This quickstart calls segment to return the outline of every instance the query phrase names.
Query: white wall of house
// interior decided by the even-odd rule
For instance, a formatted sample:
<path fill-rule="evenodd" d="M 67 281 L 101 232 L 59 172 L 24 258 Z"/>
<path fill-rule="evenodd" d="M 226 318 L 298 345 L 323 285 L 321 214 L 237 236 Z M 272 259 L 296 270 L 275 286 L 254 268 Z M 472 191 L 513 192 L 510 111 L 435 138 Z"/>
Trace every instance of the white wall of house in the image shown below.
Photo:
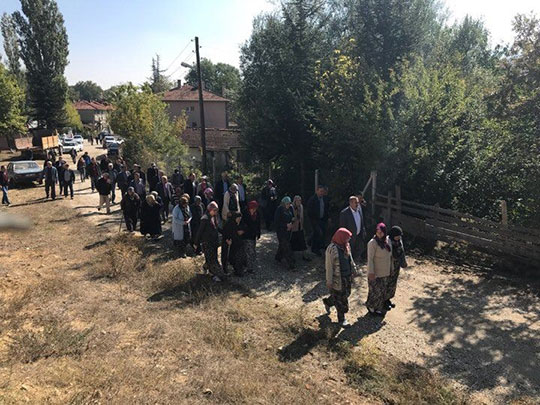
<path fill-rule="evenodd" d="M 200 127 L 200 118 L 199 103 L 196 101 L 164 101 L 168 104 L 170 118 L 174 119 L 182 114 L 182 111 L 186 112 L 188 118 L 187 123 L 187 127 Z M 226 105 L 227 103 L 223 101 L 204 101 L 205 125 L 208 128 L 227 128 L 228 124 L 227 119 Z"/>

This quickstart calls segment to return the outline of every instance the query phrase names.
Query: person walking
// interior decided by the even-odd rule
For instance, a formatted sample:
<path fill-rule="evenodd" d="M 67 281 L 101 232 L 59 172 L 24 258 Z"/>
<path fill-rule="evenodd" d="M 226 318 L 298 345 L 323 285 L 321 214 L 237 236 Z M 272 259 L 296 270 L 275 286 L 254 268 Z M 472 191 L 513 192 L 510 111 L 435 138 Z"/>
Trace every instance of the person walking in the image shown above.
<path fill-rule="evenodd" d="M 117 176 L 117 179 L 116 177 L 118 187 L 121 191 L 122 198 L 125 194 L 129 186 L 129 180 L 130 174 L 125 165 L 121 165 L 120 167 L 120 171 Z"/>
<path fill-rule="evenodd" d="M 321 185 L 317 185 L 316 194 L 309 199 L 307 205 L 307 214 L 311 224 L 312 229 L 311 248 L 312 252 L 318 256 L 322 255 L 321 251 L 324 247 L 324 241 L 326 233 L 327 224 L 329 217 L 329 202 L 326 196 L 326 188 Z"/>
<path fill-rule="evenodd" d="M 85 164 L 85 179 L 89 177 L 89 175 L 88 168 L 91 163 L 91 159 L 87 152 L 84 152 L 84 153 L 82 156 L 83 159 Z"/>
<path fill-rule="evenodd" d="M 187 193 L 190 197 L 190 202 L 193 203 L 195 195 L 196 195 L 197 185 L 195 173 L 190 173 L 190 174 L 186 180 L 185 180 L 183 189 L 184 193 Z"/>
<path fill-rule="evenodd" d="M 185 231 L 188 230 L 189 232 L 189 225 L 191 218 L 187 215 L 187 211 L 182 207 L 188 204 L 188 200 L 181 196 L 180 202 L 173 208 L 172 215 L 172 226 L 173 240 L 174 246 L 176 246 L 179 252 L 181 258 L 186 258 L 186 247 L 189 240 L 189 234 Z M 188 229 L 185 229 L 187 225 Z"/>
<path fill-rule="evenodd" d="M 266 228 L 269 232 L 271 230 L 274 217 L 277 207 L 277 190 L 275 186 L 273 180 L 269 179 L 266 184 L 261 193 L 261 206 L 263 210 L 265 221 Z"/>
<path fill-rule="evenodd" d="M 173 186 L 168 181 L 167 176 L 162 176 L 161 180 L 157 186 L 156 185 L 156 190 L 162 201 L 162 205 L 161 218 L 164 224 L 168 221 L 169 211 L 169 206 L 173 200 L 174 192 Z"/>
<path fill-rule="evenodd" d="M 337 312 L 338 322 L 344 328 L 351 326 L 345 318 L 345 314 L 349 311 L 349 304 L 348 299 L 351 293 L 352 280 L 356 272 L 356 266 L 351 253 L 350 241 L 353 234 L 346 228 L 339 228 L 335 233 L 329 246 L 327 247 L 325 257 L 326 281 L 326 285 L 330 293 L 329 297 L 323 299 L 323 301 L 327 314 L 331 314 L 331 307 L 335 307 Z"/>
<path fill-rule="evenodd" d="M 218 227 L 218 214 L 219 208 L 216 202 L 212 202 L 208 205 L 206 213 L 202 216 L 198 232 L 194 242 L 197 246 L 201 243 L 203 252 L 205 259 L 205 263 L 204 268 L 212 274 L 213 281 L 218 282 L 222 281 L 225 277 L 218 259 L 219 234 Z"/>
<path fill-rule="evenodd" d="M 181 187 L 183 187 L 185 179 L 180 170 L 180 168 L 175 168 L 172 177 L 171 182 L 174 188 Z"/>
<path fill-rule="evenodd" d="M 291 207 L 293 214 L 293 220 L 291 232 L 291 248 L 293 252 L 302 252 L 302 259 L 305 261 L 310 261 L 307 251 L 307 246 L 305 241 L 304 220 L 304 208 L 302 204 L 302 200 L 301 196 L 297 195 L 293 198 L 293 202 Z"/>
<path fill-rule="evenodd" d="M 73 164 L 77 163 L 76 162 L 77 154 L 77 150 L 76 152 L 75 148 L 72 148 L 70 152 L 70 155 L 73 161 Z"/>
<path fill-rule="evenodd" d="M 58 182 L 58 173 L 57 169 L 53 166 L 50 160 L 46 162 L 46 166 L 43 172 L 43 177 L 45 184 L 46 198 L 49 198 L 49 194 L 53 200 L 57 199 L 56 198 L 56 185 Z"/>
<path fill-rule="evenodd" d="M 403 232 L 400 226 L 393 226 L 388 234 L 387 243 L 390 244 L 392 251 L 392 265 L 388 281 L 387 288 L 386 303 L 387 309 L 395 308 L 395 304 L 391 300 L 395 296 L 400 270 L 402 268 L 407 268 L 408 266 L 406 259 L 403 243 Z"/>
<path fill-rule="evenodd" d="M 220 180 L 216 182 L 214 190 L 215 192 L 215 197 L 218 204 L 221 209 L 225 208 L 224 207 L 224 200 L 226 192 L 228 191 L 231 183 L 230 182 L 227 171 L 223 171 L 221 174 L 221 178 Z"/>
<path fill-rule="evenodd" d="M 146 196 L 146 199 L 142 202 L 141 207 L 141 214 L 140 231 L 143 236 L 148 236 L 154 239 L 158 239 L 162 233 L 162 229 L 160 217 L 161 203 L 155 199 L 155 195 L 151 193 Z"/>
<path fill-rule="evenodd" d="M 147 181 L 149 186 L 149 190 L 152 191 L 156 191 L 156 189 L 160 179 L 159 174 L 159 170 L 157 167 L 156 163 L 151 163 L 151 165 L 147 170 Z"/>
<path fill-rule="evenodd" d="M 383 316 L 387 310 L 386 299 L 387 301 L 387 291 L 388 279 L 391 271 L 392 263 L 392 248 L 386 239 L 387 234 L 386 225 L 383 223 L 379 223 L 376 228 L 376 232 L 372 239 L 368 242 L 367 248 L 368 288 L 369 290 L 367 300 L 365 304 L 370 314 Z"/>
<path fill-rule="evenodd" d="M 205 206 L 202 202 L 201 196 L 196 195 L 194 203 L 190 206 L 191 210 L 192 218 L 191 225 L 192 237 L 191 242 L 194 249 L 196 255 L 200 255 L 202 253 L 200 247 L 195 245 L 195 240 L 200 224 L 201 219 L 204 214 Z M 180 190 L 179 186 L 176 190 Z"/>
<path fill-rule="evenodd" d="M 243 241 L 242 236 L 245 232 L 239 227 L 242 217 L 242 216 L 239 212 L 233 211 L 225 223 L 222 233 L 221 260 L 224 274 L 228 274 L 228 264 L 232 264 L 235 276 L 243 276 L 243 269 L 245 266 L 245 257 L 243 247 Z"/>
<path fill-rule="evenodd" d="M 109 175 L 109 179 L 111 186 L 111 202 L 114 206 L 115 202 L 116 196 L 116 191 L 117 179 L 118 173 L 116 169 L 114 169 L 114 165 L 112 162 L 108 163 L 107 172 Z"/>
<path fill-rule="evenodd" d="M 85 181 L 86 179 L 86 163 L 83 157 L 84 156 L 80 156 L 77 162 L 77 170 L 79 174 L 81 183 Z"/>
<path fill-rule="evenodd" d="M 91 181 L 91 189 L 93 193 L 95 189 L 98 179 L 100 178 L 101 172 L 100 168 L 95 159 L 96 158 L 91 158 L 90 165 L 87 167 L 89 176 Z"/>
<path fill-rule="evenodd" d="M 8 195 L 9 183 L 9 179 L 6 167 L 3 164 L 0 168 L 0 185 L 2 188 L 2 202 L 3 206 L 4 204 L 8 206 L 10 205 L 10 203 Z"/>
<path fill-rule="evenodd" d="M 106 207 L 106 213 L 110 215 L 110 203 L 111 183 L 109 178 L 109 174 L 106 172 L 96 181 L 96 188 L 99 194 L 99 200 L 98 211 L 100 211 L 104 203 Z"/>
<path fill-rule="evenodd" d="M 129 183 L 129 187 L 133 187 L 135 191 L 139 196 L 142 202 L 143 201 L 144 201 L 146 197 L 146 187 L 144 181 L 140 176 L 140 173 L 136 172 L 135 172 L 133 176 L 134 176 L 133 180 Z"/>
<path fill-rule="evenodd" d="M 238 176 L 236 185 L 237 185 L 238 194 L 240 205 L 241 212 L 245 211 L 247 204 L 247 191 L 245 186 L 243 182 L 243 178 L 242 176 Z"/>
<path fill-rule="evenodd" d="M 221 212 L 223 221 L 227 221 L 227 219 L 231 217 L 233 213 L 241 213 L 238 189 L 237 185 L 233 183 L 225 193 L 223 200 L 223 207 Z"/>
<path fill-rule="evenodd" d="M 339 221 L 339 227 L 348 229 L 352 233 L 352 237 L 350 243 L 352 255 L 356 263 L 360 262 L 363 249 L 363 245 L 365 237 L 365 224 L 362 210 L 360 206 L 358 196 L 349 196 L 349 206 L 340 212 Z"/>
<path fill-rule="evenodd" d="M 286 196 L 281 200 L 281 205 L 277 208 L 275 215 L 274 224 L 275 225 L 278 242 L 278 249 L 274 259 L 279 263 L 281 263 L 282 259 L 285 259 L 288 265 L 289 270 L 293 270 L 295 267 L 295 261 L 293 253 L 291 249 L 291 234 L 293 218 L 293 213 L 291 209 L 291 201 L 290 197 Z"/>
<path fill-rule="evenodd" d="M 240 226 L 240 227 L 244 232 L 242 236 L 244 244 L 244 248 L 248 273 L 254 273 L 255 269 L 257 256 L 256 251 L 256 242 L 261 236 L 261 220 L 258 208 L 258 203 L 255 201 L 251 201 L 247 204 L 247 208 L 244 212 Z"/>
<path fill-rule="evenodd" d="M 75 174 L 73 170 L 69 168 L 69 164 L 67 162 L 64 166 L 64 169 L 62 174 L 63 178 L 63 193 L 65 198 L 67 198 L 68 194 L 68 188 L 69 190 L 70 198 L 73 199 L 74 197 L 74 188 L 73 188 L 75 180 L 76 179 Z"/>
<path fill-rule="evenodd" d="M 123 215 L 127 230 L 131 232 L 135 231 L 138 219 L 140 209 L 141 205 L 141 200 L 139 196 L 134 191 L 133 187 L 128 187 L 126 192 L 123 196 L 120 203 L 121 208 L 123 212 Z"/>

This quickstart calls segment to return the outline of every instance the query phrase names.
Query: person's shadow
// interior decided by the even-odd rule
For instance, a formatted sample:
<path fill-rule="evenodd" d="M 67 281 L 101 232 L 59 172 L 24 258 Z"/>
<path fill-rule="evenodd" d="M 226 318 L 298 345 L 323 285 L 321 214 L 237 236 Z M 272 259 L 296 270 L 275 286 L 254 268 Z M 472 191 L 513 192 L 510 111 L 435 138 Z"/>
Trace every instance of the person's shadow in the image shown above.
<path fill-rule="evenodd" d="M 358 319 L 350 328 L 344 329 L 339 325 L 331 321 L 329 315 L 325 314 L 321 315 L 316 318 L 319 324 L 317 329 L 309 328 L 304 328 L 296 338 L 296 339 L 279 350 L 278 355 L 279 361 L 284 362 L 294 362 L 299 360 L 309 353 L 317 346 L 325 343 L 331 346 L 341 341 L 346 341 L 354 345 L 359 342 L 362 338 L 378 331 L 385 324 L 384 317 L 376 317 L 367 313 Z"/>

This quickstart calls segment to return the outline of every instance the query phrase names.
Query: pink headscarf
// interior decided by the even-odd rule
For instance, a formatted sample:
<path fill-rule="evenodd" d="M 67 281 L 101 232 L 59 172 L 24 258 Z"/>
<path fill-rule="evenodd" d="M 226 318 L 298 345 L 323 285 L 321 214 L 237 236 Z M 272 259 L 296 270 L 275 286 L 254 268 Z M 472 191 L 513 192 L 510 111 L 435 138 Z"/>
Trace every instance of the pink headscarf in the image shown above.
<path fill-rule="evenodd" d="M 339 228 L 335 233 L 332 238 L 332 242 L 334 243 L 343 249 L 346 253 L 350 253 L 350 246 L 349 242 L 352 236 L 352 234 L 348 229 L 344 228 Z"/>

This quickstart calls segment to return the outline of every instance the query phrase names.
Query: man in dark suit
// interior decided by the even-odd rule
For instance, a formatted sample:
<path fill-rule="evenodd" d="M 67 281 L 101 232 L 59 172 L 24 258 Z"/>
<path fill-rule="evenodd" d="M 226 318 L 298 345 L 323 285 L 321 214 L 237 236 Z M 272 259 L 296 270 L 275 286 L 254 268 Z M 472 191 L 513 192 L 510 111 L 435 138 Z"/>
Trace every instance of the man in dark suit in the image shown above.
<path fill-rule="evenodd" d="M 316 194 L 309 199 L 307 203 L 307 215 L 310 221 L 313 230 L 312 237 L 311 248 L 312 252 L 319 256 L 323 255 L 320 250 L 325 248 L 324 243 L 326 232 L 327 224 L 329 217 L 329 201 L 326 195 L 327 194 L 326 189 L 323 185 L 317 186 Z"/>
<path fill-rule="evenodd" d="M 216 202 L 218 203 L 220 212 L 222 208 L 225 194 L 228 190 L 231 184 L 226 171 L 225 171 L 221 173 L 221 178 L 220 180 L 216 182 L 215 189 L 214 188 Z"/>
<path fill-rule="evenodd" d="M 364 245 L 365 231 L 365 226 L 363 213 L 359 203 L 358 197 L 354 196 L 349 196 L 349 206 L 340 212 L 339 221 L 339 227 L 347 228 L 352 233 L 352 237 L 350 241 L 351 251 L 353 258 L 356 262 L 360 261 Z"/>
<path fill-rule="evenodd" d="M 186 180 L 185 180 L 183 189 L 184 193 L 187 193 L 190 197 L 190 203 L 194 203 L 194 198 L 196 194 L 197 187 L 197 183 L 194 178 L 196 178 L 195 173 L 190 173 L 190 174 Z"/>

